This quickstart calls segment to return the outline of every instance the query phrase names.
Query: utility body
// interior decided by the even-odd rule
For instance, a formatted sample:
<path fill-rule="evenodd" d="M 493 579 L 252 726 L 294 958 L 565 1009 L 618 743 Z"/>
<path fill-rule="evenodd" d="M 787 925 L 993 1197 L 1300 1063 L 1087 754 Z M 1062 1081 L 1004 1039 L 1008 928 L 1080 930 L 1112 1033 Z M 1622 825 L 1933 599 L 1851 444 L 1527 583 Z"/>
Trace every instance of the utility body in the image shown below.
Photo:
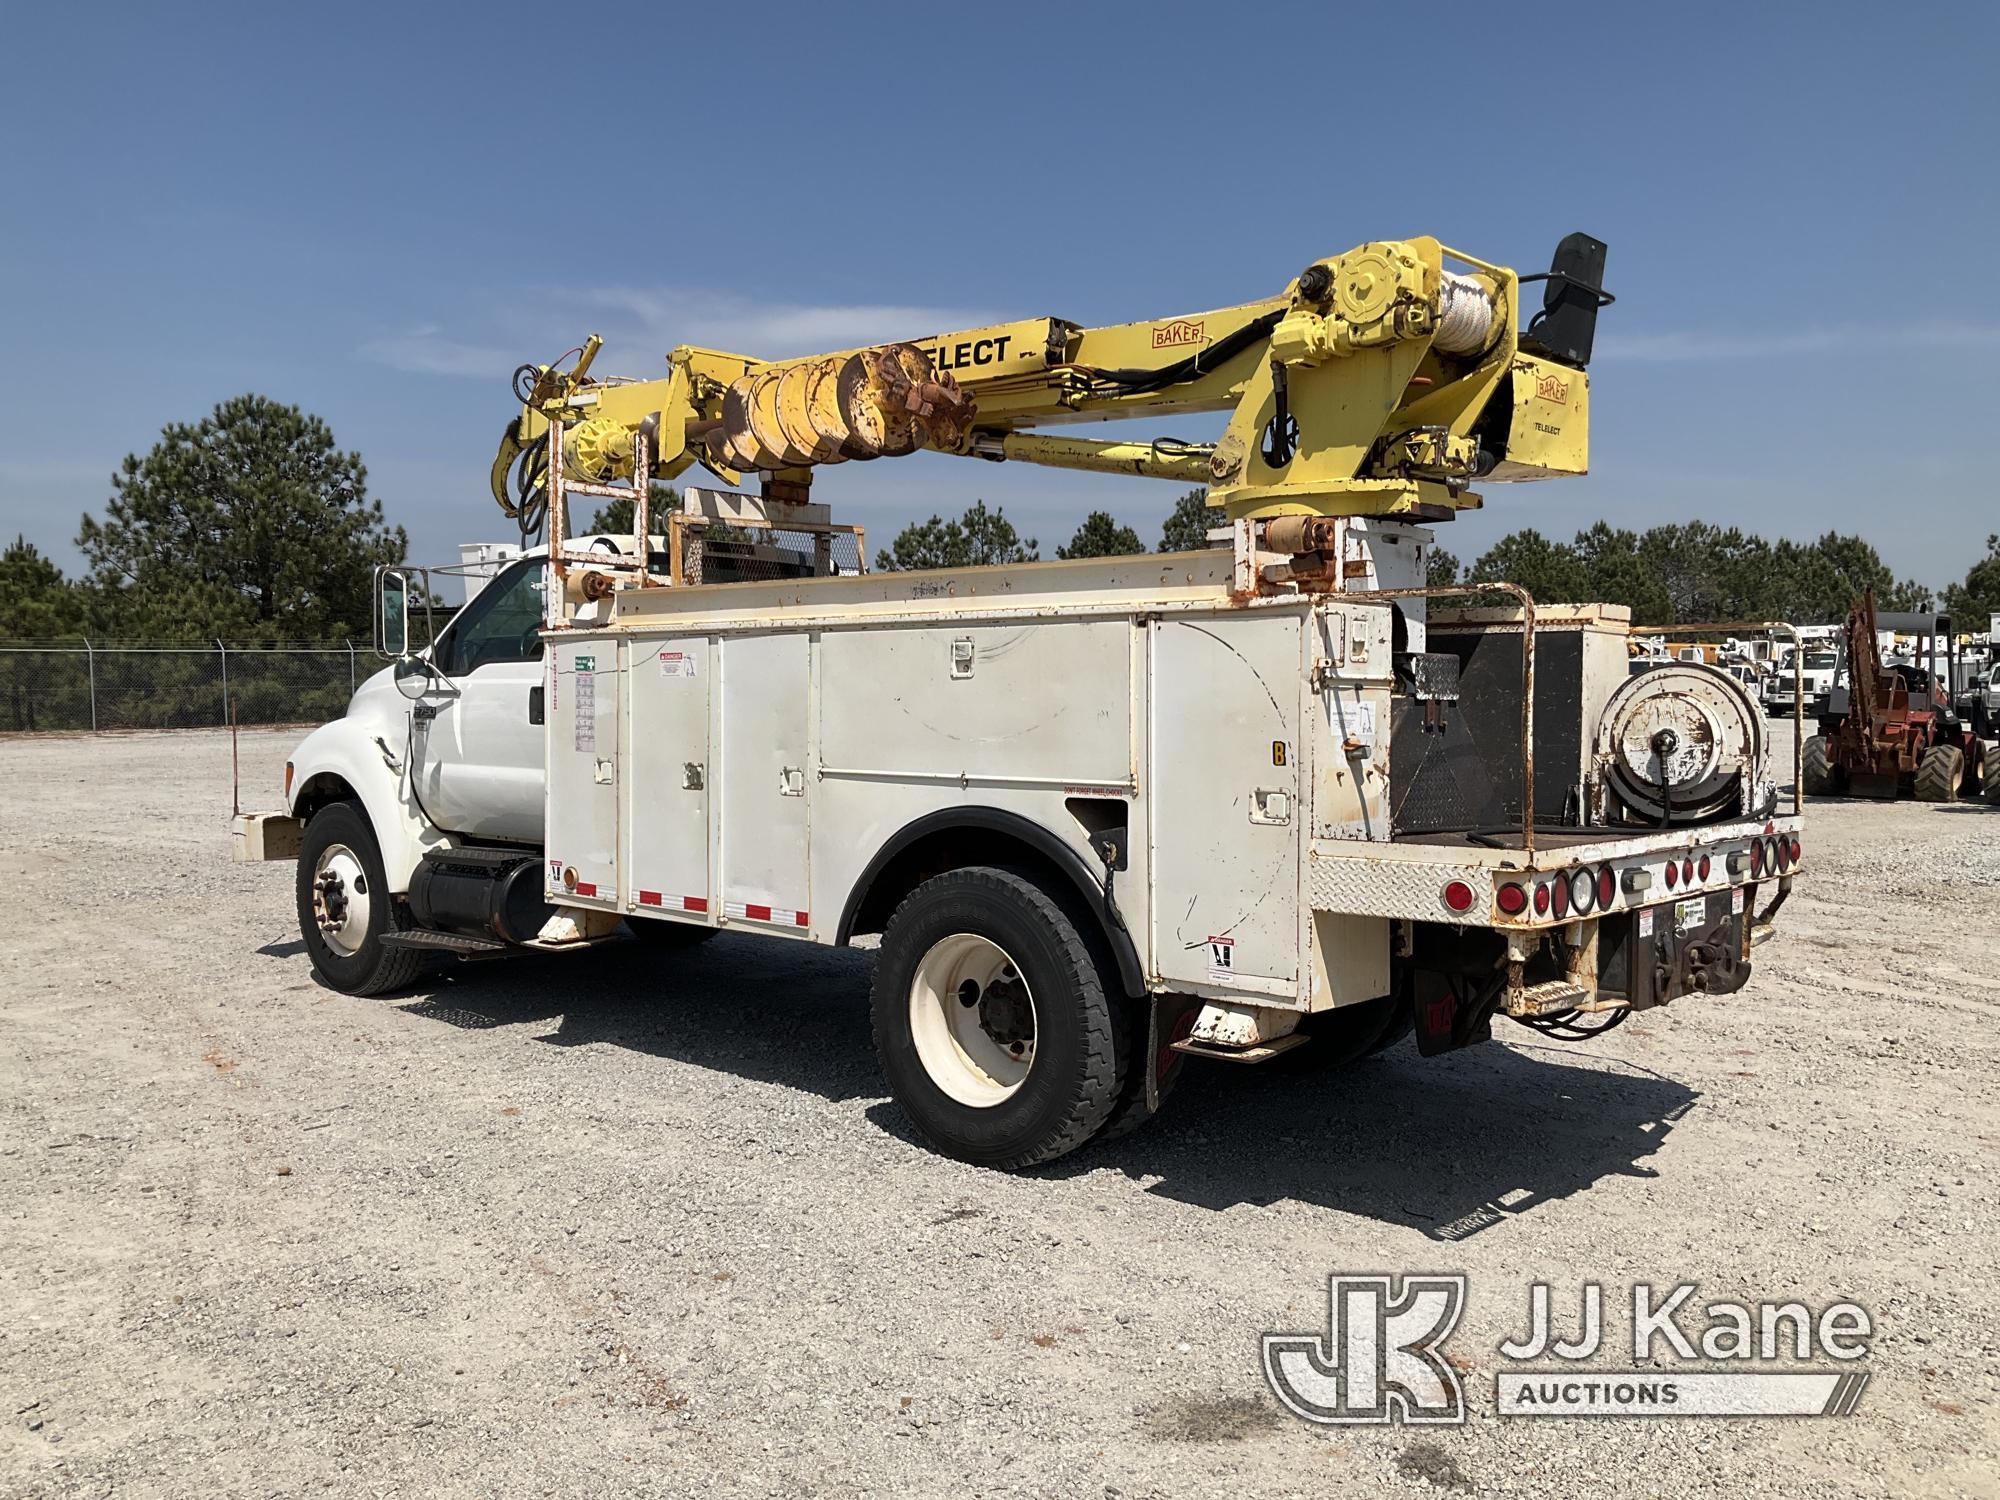
<path fill-rule="evenodd" d="M 1434 241 L 1370 247 L 1314 265 L 1271 304 L 1101 333 L 1040 329 L 1030 372 L 1009 366 L 1026 324 L 763 368 L 748 361 L 725 392 L 692 354 L 649 396 L 538 368 L 516 381 L 528 402 L 495 470 L 525 472 L 502 503 L 547 518 L 554 544 L 500 573 L 424 652 L 409 649 L 408 619 L 428 582 L 392 568 L 381 575 L 377 634 L 397 665 L 363 687 L 347 717 L 310 735 L 287 767 L 287 812 L 238 819 L 240 857 L 297 858 L 300 927 L 320 975 L 354 994 L 401 987 L 432 959 L 647 940 L 670 974 L 678 951 L 726 930 L 829 945 L 880 934 L 871 1019 L 888 1083 L 925 1138 L 962 1159 L 1012 1168 L 1046 1160 L 1147 1118 L 1191 1057 L 1333 1066 L 1414 1035 L 1425 1055 L 1485 1040 L 1497 1015 L 1578 1039 L 1683 996 L 1738 990 L 1803 857 L 1796 793 L 1780 807 L 1762 713 L 1741 682 L 1698 661 L 1630 674 L 1628 618 L 1614 606 L 1540 605 L 1508 584 L 1448 607 L 1425 582 L 1434 524 L 1469 504 L 1472 474 L 1525 479 L 1538 462 L 1581 465 L 1588 322 L 1569 316 L 1582 286 L 1594 321 L 1603 246 L 1572 235 L 1550 279 L 1557 329 L 1515 342 L 1516 277 L 1498 266 L 1441 282 Z M 853 537 L 804 491 L 816 463 L 916 448 L 1066 462 L 1080 450 L 1020 445 L 1030 414 L 1154 400 L 1170 411 L 1233 405 L 1230 434 L 1206 454 L 1217 523 L 1202 551 L 879 575 L 838 564 Z M 662 533 L 647 524 L 654 462 L 662 449 L 730 477 L 733 460 L 767 474 L 760 491 L 689 488 Z M 1333 454 L 1314 434 L 1348 395 L 1390 375 L 1400 397 L 1367 407 L 1379 435 Z M 1225 373 L 1179 358 L 1152 371 L 1078 364 L 1090 347 L 1205 348 L 1220 326 Z M 632 537 L 564 540 L 570 497 L 633 496 Z M 1539 399 L 1561 404 L 1561 447 L 1510 447 L 1509 427 Z M 1178 478 L 1190 445 L 1161 446 L 1158 468 Z M 979 387 L 981 350 L 1009 380 Z M 742 540 L 762 531 L 793 564 Z"/>

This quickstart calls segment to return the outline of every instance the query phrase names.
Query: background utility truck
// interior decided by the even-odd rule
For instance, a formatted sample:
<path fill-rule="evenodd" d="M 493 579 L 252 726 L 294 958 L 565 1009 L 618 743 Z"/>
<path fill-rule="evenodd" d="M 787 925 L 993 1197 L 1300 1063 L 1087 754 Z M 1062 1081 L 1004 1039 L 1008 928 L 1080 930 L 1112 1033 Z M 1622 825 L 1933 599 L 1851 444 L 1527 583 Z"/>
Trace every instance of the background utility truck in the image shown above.
<path fill-rule="evenodd" d="M 1501 584 L 1503 606 L 1437 611 L 1423 582 L 1432 524 L 1473 503 L 1472 476 L 1520 479 L 1580 471 L 1603 245 L 1572 235 L 1559 251 L 1539 316 L 1517 335 L 1515 274 L 1420 240 L 1369 245 L 1312 266 L 1271 303 L 1097 331 L 1052 319 L 776 364 L 677 348 L 666 381 L 611 383 L 589 377 L 594 340 L 571 370 L 525 367 L 494 481 L 510 512 L 546 515 L 551 546 L 492 579 L 425 652 L 409 651 L 408 613 L 423 581 L 384 570 L 377 628 L 397 666 L 362 687 L 347 717 L 309 735 L 287 766 L 287 811 L 238 820 L 241 857 L 297 858 L 299 922 L 316 970 L 334 988 L 365 995 L 409 984 L 432 956 L 581 948 L 636 933 L 670 971 L 675 950 L 729 929 L 834 945 L 879 932 L 872 1024 L 888 1085 L 926 1139 L 963 1160 L 1013 1168 L 1047 1160 L 1150 1115 L 1187 1057 L 1343 1061 L 1414 1032 L 1425 1055 L 1484 1040 L 1496 1013 L 1575 1037 L 1692 993 L 1736 991 L 1802 856 L 1797 801 L 1780 811 L 1759 707 L 1728 675 L 1694 662 L 1629 676 L 1622 609 L 1542 606 Z M 858 539 L 809 498 L 817 465 L 919 449 L 1206 480 L 1220 543 L 1200 552 L 869 575 L 841 567 Z M 1146 410 L 1230 412 L 1216 444 L 1087 440 L 1031 429 Z M 565 540 L 567 503 L 579 493 L 632 498 L 635 530 L 617 550 Z M 798 560 L 780 576 L 716 583 L 710 548 L 759 531 Z M 758 494 L 692 488 L 660 529 L 649 525 L 650 480 L 699 462 L 733 484 L 762 472 Z"/>

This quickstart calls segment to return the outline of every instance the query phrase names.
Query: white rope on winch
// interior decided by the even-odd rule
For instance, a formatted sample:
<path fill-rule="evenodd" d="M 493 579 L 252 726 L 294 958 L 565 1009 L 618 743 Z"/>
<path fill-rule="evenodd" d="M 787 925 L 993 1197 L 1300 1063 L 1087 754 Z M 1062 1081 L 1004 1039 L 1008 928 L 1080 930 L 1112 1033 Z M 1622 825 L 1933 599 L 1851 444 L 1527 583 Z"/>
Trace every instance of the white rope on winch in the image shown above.
<path fill-rule="evenodd" d="M 1474 278 L 1446 271 L 1441 273 L 1439 326 L 1433 340 L 1433 348 L 1448 354 L 1469 356 L 1481 354 L 1491 345 L 1495 316 L 1494 302 L 1484 284 Z"/>

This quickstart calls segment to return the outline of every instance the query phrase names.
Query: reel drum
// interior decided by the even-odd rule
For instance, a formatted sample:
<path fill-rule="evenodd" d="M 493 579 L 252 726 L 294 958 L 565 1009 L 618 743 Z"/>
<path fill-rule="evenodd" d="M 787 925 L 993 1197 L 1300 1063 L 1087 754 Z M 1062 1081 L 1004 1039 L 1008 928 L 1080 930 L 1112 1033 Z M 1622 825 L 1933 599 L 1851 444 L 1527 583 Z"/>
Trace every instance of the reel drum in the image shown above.
<path fill-rule="evenodd" d="M 1745 788 L 1753 788 L 1765 755 L 1764 718 L 1747 691 L 1728 674 L 1703 664 L 1674 663 L 1631 677 L 1611 695 L 1601 719 L 1594 748 L 1607 822 L 1659 826 L 1694 825 L 1748 811 Z"/>

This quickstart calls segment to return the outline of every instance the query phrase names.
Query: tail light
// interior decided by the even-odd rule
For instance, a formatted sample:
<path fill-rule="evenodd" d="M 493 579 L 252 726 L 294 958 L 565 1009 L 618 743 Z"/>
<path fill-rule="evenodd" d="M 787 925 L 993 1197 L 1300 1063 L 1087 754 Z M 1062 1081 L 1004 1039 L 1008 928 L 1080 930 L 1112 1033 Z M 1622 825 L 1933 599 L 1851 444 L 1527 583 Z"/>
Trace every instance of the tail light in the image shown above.
<path fill-rule="evenodd" d="M 1452 880 L 1445 885 L 1442 892 L 1442 898 L 1445 905 L 1451 911 L 1462 914 L 1471 910 L 1475 897 L 1471 885 L 1461 880 Z"/>
<path fill-rule="evenodd" d="M 1711 857 L 1705 853 L 1700 859 L 1697 866 L 1700 879 L 1705 882 L 1710 878 L 1712 867 Z"/>
<path fill-rule="evenodd" d="M 1692 884 L 1695 879 L 1695 867 L 1692 858 L 1685 858 L 1681 867 L 1681 875 L 1683 883 Z"/>
<path fill-rule="evenodd" d="M 1614 903 L 1617 890 L 1617 878 L 1611 866 L 1607 865 L 1600 868 L 1597 875 L 1597 901 L 1600 908 L 1608 908 Z"/>
<path fill-rule="evenodd" d="M 1761 877 L 1764 865 L 1764 846 L 1762 841 L 1753 841 L 1750 847 L 1750 872 L 1753 879 Z"/>
<path fill-rule="evenodd" d="M 1569 905 L 1569 895 L 1568 884 L 1565 879 L 1559 877 L 1547 883 L 1550 892 L 1553 915 L 1559 918 L 1566 917 Z"/>
<path fill-rule="evenodd" d="M 1508 915 L 1519 915 L 1525 911 L 1528 903 L 1528 896 L 1524 887 L 1515 883 L 1505 883 L 1500 886 L 1497 893 L 1497 903 L 1501 911 Z"/>
<path fill-rule="evenodd" d="M 1546 915 L 1549 911 L 1551 903 L 1550 890 L 1548 884 L 1540 884 L 1535 887 L 1534 894 L 1534 905 L 1537 916 Z"/>
<path fill-rule="evenodd" d="M 1594 904 L 1596 883 L 1593 873 L 1586 869 L 1579 869 L 1568 876 L 1569 895 L 1572 908 L 1580 915 L 1589 914 Z"/>
<path fill-rule="evenodd" d="M 1781 872 L 1788 871 L 1791 863 L 1791 853 L 1789 840 L 1781 836 L 1775 842 L 1777 846 L 1777 865 Z"/>
<path fill-rule="evenodd" d="M 1670 859 L 1665 865 L 1665 875 L 1666 883 L 1669 889 L 1675 888 L 1679 882 L 1679 865 Z"/>
<path fill-rule="evenodd" d="M 1790 841 L 1790 853 L 1792 862 L 1796 863 L 1802 858 L 1802 841 L 1794 836 Z"/>

